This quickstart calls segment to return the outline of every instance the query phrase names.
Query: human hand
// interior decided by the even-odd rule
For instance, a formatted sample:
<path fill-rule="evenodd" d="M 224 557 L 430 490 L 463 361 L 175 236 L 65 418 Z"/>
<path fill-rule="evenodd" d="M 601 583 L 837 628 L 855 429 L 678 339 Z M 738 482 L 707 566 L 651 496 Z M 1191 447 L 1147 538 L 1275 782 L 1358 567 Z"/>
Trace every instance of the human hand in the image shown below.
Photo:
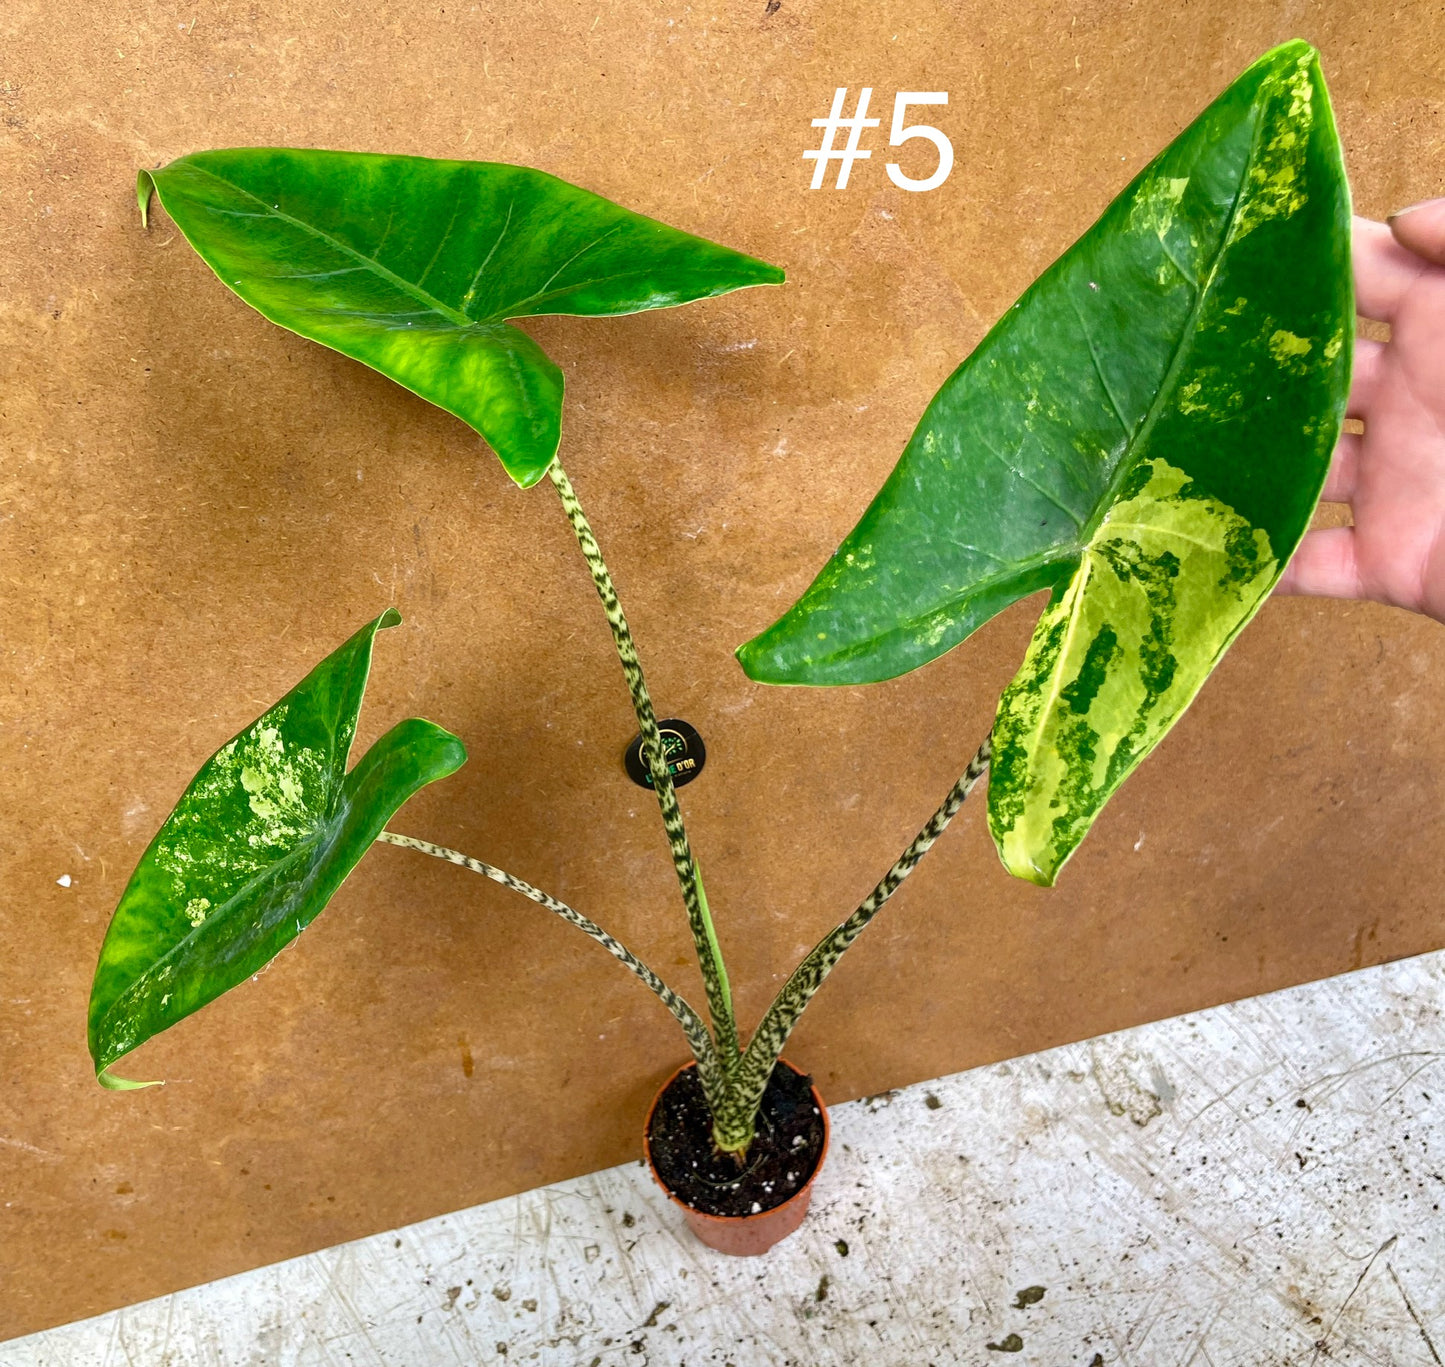
<path fill-rule="evenodd" d="M 1388 343 L 1361 338 L 1356 343 L 1347 417 L 1363 420 L 1363 434 L 1341 434 L 1321 501 L 1349 504 L 1354 525 L 1307 531 L 1276 592 L 1374 600 L 1445 620 L 1445 198 L 1428 201 L 1393 216 L 1388 225 L 1355 217 L 1352 255 L 1359 314 L 1391 326 Z"/>

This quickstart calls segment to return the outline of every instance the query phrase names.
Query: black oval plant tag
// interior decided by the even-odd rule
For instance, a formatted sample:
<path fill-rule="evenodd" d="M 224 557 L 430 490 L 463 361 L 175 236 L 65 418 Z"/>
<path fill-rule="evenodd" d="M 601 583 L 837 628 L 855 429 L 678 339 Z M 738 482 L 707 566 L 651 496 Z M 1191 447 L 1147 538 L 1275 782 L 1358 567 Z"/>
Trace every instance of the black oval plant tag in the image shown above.
<path fill-rule="evenodd" d="M 658 724 L 666 761 L 675 787 L 683 786 L 696 778 L 703 768 L 706 760 L 706 748 L 698 731 L 686 721 L 673 718 L 660 720 Z M 629 777 L 640 786 L 651 789 L 654 785 L 641 756 L 641 734 L 635 736 L 625 751 L 624 764 Z"/>

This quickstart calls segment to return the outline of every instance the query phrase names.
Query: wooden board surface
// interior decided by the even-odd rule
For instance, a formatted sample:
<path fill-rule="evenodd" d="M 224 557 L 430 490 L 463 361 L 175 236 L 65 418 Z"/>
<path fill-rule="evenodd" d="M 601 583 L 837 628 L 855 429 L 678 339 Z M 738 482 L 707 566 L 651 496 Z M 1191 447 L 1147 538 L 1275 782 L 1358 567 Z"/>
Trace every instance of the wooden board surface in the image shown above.
<path fill-rule="evenodd" d="M 600 919 L 694 991 L 680 911 L 651 801 L 621 771 L 631 718 L 593 594 L 549 488 L 518 492 L 468 430 L 361 367 L 273 328 L 222 289 L 162 218 L 142 233 L 132 194 L 135 170 L 205 146 L 281 143 L 523 161 L 786 267 L 791 283 L 646 317 L 529 323 L 567 373 L 564 453 L 626 597 L 660 706 L 704 732 L 709 768 L 683 795 L 745 1021 L 754 1019 L 802 950 L 867 891 L 964 767 L 1018 661 L 1039 602 L 1023 603 L 929 669 L 874 689 L 770 690 L 746 682 L 730 652 L 792 601 L 882 482 L 928 397 L 1000 312 L 1240 67 L 1273 42 L 1301 35 L 1322 48 L 1359 209 L 1376 216 L 1445 188 L 1445 92 L 1437 5 L 894 3 L 388 5 L 229 3 L 174 7 L 12 0 L 0 17 L 0 762 L 6 793 L 0 875 L 0 1336 L 12 1335 L 622 1161 L 634 1153 L 645 1102 L 683 1051 L 665 1014 L 590 943 L 500 888 L 397 849 L 375 851 L 304 939 L 259 979 L 150 1046 L 138 1065 L 170 1086 L 124 1097 L 97 1089 L 84 1048 L 85 993 L 109 912 L 144 845 L 200 761 L 365 619 L 396 602 L 408 624 L 382 639 L 362 739 L 415 712 L 462 734 L 474 759 L 394 824 L 502 864 Z M 976 809 L 966 813 L 817 1001 L 790 1050 L 839 1100 L 1439 945 L 1445 631 L 1383 608 L 1292 600 L 1268 605 L 1173 734 L 1107 811 L 1054 892 L 1006 879 Z M 896 90 L 945 90 L 957 166 L 942 190 L 908 195 L 861 162 L 847 191 L 810 191 L 806 150 L 837 86 L 868 83 L 886 113 Z"/>

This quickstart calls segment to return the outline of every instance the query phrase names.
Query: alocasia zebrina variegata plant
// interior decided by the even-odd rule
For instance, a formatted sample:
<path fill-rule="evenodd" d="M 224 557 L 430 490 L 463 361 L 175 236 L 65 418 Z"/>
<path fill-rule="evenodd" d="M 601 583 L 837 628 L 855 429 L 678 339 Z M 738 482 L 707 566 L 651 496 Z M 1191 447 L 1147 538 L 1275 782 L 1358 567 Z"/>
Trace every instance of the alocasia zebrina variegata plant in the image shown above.
<path fill-rule="evenodd" d="M 1028 289 L 938 392 L 880 494 L 796 606 L 738 653 L 749 676 L 772 683 L 841 684 L 883 681 L 933 661 L 1006 606 L 1042 588 L 1052 594 L 990 734 L 929 822 L 865 901 L 806 956 L 742 1048 L 723 962 L 632 638 L 593 532 L 559 461 L 561 373 L 511 320 L 544 313 L 614 314 L 673 305 L 783 278 L 772 266 L 641 217 L 539 172 L 511 166 L 277 149 L 242 149 L 189 156 L 139 179 L 142 209 L 153 194 L 223 281 L 273 321 L 369 364 L 474 426 L 522 486 L 550 477 L 602 599 L 631 697 L 706 987 L 707 1021 L 607 932 L 567 906 L 487 863 L 384 828 L 406 797 L 463 762 L 461 742 L 427 721 L 403 721 L 347 772 L 346 761 L 376 631 L 399 620 L 388 610 L 206 763 L 140 862 L 105 939 L 91 1000 L 90 1045 L 101 1081 L 118 1058 L 252 973 L 314 918 L 373 840 L 405 846 L 460 863 L 518 891 L 584 929 L 655 991 L 682 1027 L 699 1068 L 719 1149 L 742 1155 L 752 1142 L 757 1105 L 791 1029 L 828 972 L 936 840 L 991 762 L 988 822 L 1008 870 L 1050 884 L 1109 797 L 1178 718 L 1275 583 L 1311 518 L 1343 418 L 1352 348 L 1348 188 L 1316 52 L 1296 41 L 1263 56 L 1125 188 L 1094 226 Z"/>

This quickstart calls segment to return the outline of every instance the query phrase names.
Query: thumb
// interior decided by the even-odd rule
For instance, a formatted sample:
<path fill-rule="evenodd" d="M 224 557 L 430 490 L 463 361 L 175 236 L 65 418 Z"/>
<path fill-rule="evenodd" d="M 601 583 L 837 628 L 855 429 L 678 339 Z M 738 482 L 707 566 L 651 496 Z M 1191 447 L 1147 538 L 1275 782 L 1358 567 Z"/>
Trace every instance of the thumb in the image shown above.
<path fill-rule="evenodd" d="M 1445 197 L 1424 201 L 1400 211 L 1389 218 L 1390 229 L 1399 244 L 1426 260 L 1445 267 Z"/>

